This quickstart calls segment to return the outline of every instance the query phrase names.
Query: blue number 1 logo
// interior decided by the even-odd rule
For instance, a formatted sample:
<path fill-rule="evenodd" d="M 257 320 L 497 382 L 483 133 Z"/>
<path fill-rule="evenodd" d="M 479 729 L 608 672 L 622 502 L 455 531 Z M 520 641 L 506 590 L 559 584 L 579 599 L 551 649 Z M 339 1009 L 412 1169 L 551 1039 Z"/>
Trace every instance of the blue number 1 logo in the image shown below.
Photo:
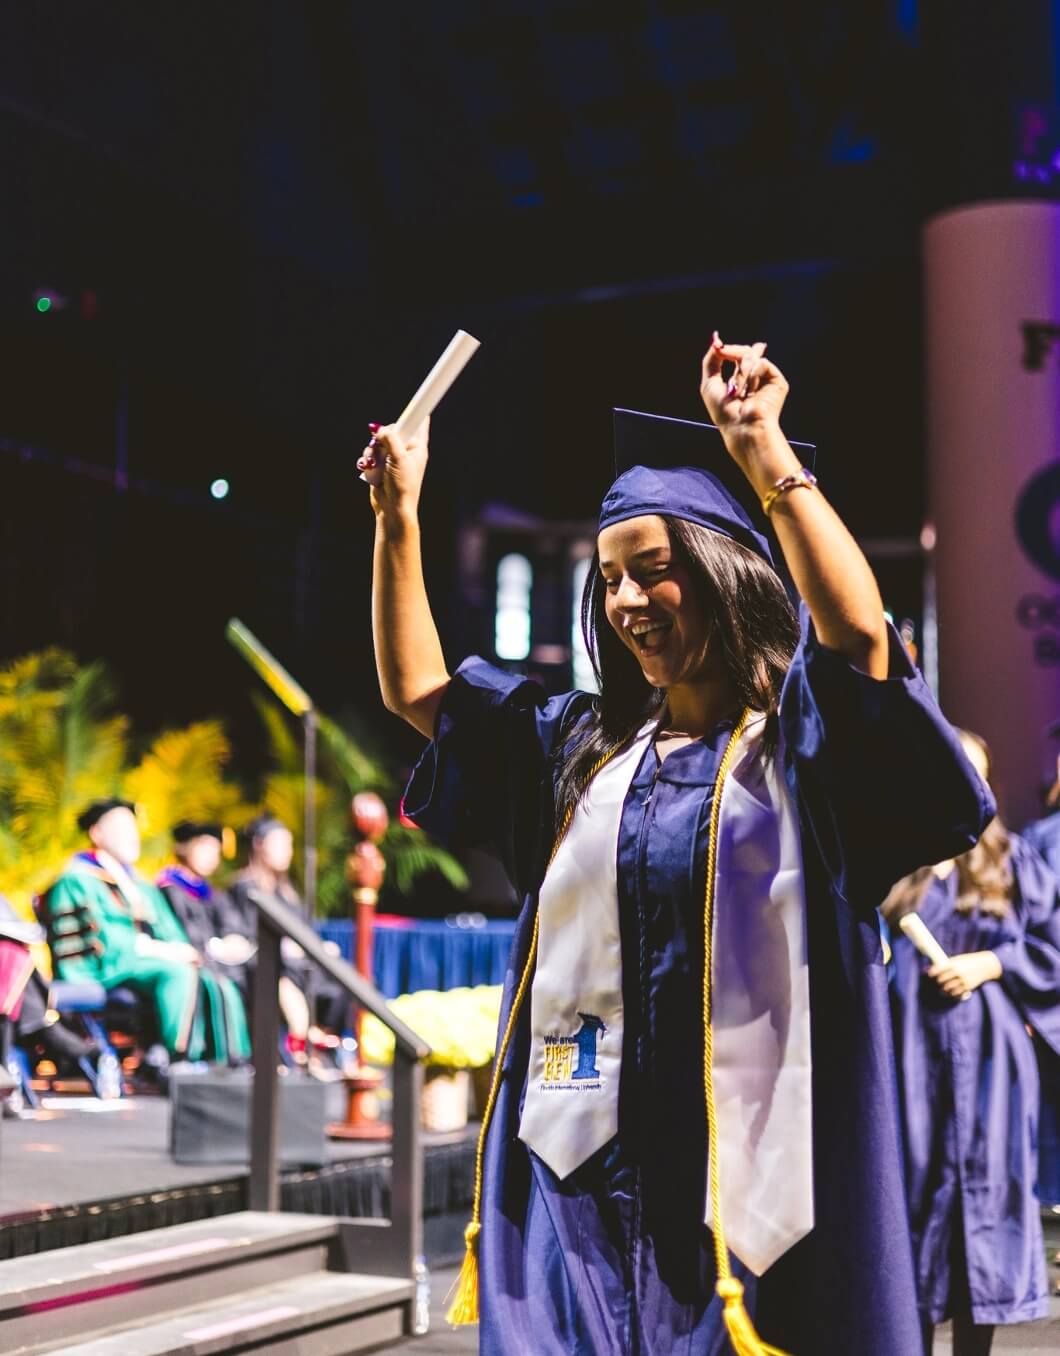
<path fill-rule="evenodd" d="M 573 1080 L 595 1079 L 600 1077 L 596 1064 L 597 1043 L 599 1035 L 607 1030 L 600 1018 L 594 1015 L 578 1012 L 582 1020 L 582 1025 L 573 1037 L 578 1049 L 578 1063 L 572 1075 Z"/>

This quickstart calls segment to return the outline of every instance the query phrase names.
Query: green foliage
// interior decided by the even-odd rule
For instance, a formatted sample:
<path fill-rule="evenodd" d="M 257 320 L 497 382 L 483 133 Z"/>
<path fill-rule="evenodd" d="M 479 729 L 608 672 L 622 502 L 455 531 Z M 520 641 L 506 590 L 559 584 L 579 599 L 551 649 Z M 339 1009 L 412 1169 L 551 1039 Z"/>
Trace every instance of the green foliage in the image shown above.
<path fill-rule="evenodd" d="M 302 738 L 285 712 L 271 698 L 255 694 L 274 763 L 261 797 L 250 798 L 229 772 L 233 752 L 221 721 L 202 721 L 160 733 L 137 760 L 129 720 L 118 711 L 116 681 L 101 661 L 81 666 L 71 653 L 53 647 L 19 658 L 0 669 L 0 891 L 25 913 L 33 897 L 52 883 L 71 855 L 85 846 L 76 816 L 92 800 L 118 794 L 137 804 L 143 838 L 142 872 L 150 876 L 169 854 L 171 825 L 185 818 L 208 819 L 235 826 L 245 824 L 262 805 L 293 828 L 300 857 L 305 789 Z M 355 844 L 349 814 L 351 797 L 360 790 L 376 790 L 393 804 L 396 787 L 382 760 L 368 753 L 350 731 L 323 715 L 320 720 L 318 777 L 314 785 L 319 859 L 318 907 L 321 913 L 349 914 L 350 898 L 344 875 L 345 857 Z M 394 823 L 382 843 L 391 884 L 406 892 L 421 873 L 435 870 L 460 889 L 467 883 L 459 864 L 424 835 Z"/>
<path fill-rule="evenodd" d="M 170 828 L 183 819 L 215 821 L 232 826 L 244 824 L 254 813 L 240 787 L 224 777 L 231 758 L 231 746 L 220 721 L 202 721 L 181 729 L 165 731 L 152 742 L 138 765 L 127 772 L 123 786 L 124 795 L 139 807 L 144 854 L 140 869 L 151 875 L 170 854 Z"/>
<path fill-rule="evenodd" d="M 351 798 L 360 791 L 375 791 L 394 808 L 398 788 L 381 760 L 365 749 L 353 733 L 329 717 L 320 714 L 315 798 L 318 859 L 317 912 L 329 916 L 348 916 L 352 910 L 350 888 L 345 877 L 345 859 L 357 842 L 350 821 Z M 264 808 L 284 821 L 294 831 L 296 870 L 304 864 L 304 750 L 291 717 L 271 698 L 257 692 L 254 699 L 269 740 L 274 771 L 267 778 L 264 790 Z M 409 893 L 419 875 L 435 871 L 457 889 L 467 889 L 467 876 L 458 861 L 419 830 L 403 826 L 394 817 L 380 846 L 387 863 L 387 883 L 400 893 Z"/>
<path fill-rule="evenodd" d="M 73 656 L 57 648 L 21 657 L 0 670 L 0 870 L 0 890 L 25 911 L 33 895 L 47 886 L 83 840 L 75 822 L 79 811 L 92 799 L 121 793 L 129 752 L 129 722 L 113 710 L 116 692 L 112 678 L 100 662 L 80 669 Z"/>

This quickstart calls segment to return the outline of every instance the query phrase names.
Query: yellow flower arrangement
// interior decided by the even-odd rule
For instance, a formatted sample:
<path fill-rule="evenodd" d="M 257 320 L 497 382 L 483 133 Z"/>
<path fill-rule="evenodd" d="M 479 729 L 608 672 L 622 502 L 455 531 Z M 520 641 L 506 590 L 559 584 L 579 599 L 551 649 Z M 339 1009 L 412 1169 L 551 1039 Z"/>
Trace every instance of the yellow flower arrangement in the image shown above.
<path fill-rule="evenodd" d="M 502 985 L 454 988 L 446 991 L 423 990 L 399 996 L 387 1004 L 391 1010 L 431 1046 L 432 1053 L 427 1064 L 454 1069 L 473 1069 L 488 1065 L 494 1057 L 502 991 Z M 393 1057 L 393 1035 L 375 1018 L 367 1014 L 363 1025 L 361 1058 L 371 1064 L 389 1064 Z"/>

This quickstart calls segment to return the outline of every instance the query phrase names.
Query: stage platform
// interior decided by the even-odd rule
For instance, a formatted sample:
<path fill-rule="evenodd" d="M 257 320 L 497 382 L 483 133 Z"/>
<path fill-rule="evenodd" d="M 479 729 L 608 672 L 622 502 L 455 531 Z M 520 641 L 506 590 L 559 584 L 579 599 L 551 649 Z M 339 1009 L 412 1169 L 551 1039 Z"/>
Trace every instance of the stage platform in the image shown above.
<path fill-rule="evenodd" d="M 76 1097 L 54 1097 L 30 1119 L 5 1120 L 0 1130 L 0 1260 L 247 1209 L 247 1168 L 237 1164 L 179 1165 L 169 1155 L 169 1102 L 161 1097 L 134 1097 L 112 1102 Z M 335 1141 L 330 1144 L 331 1161 L 320 1168 L 283 1171 L 281 1178 L 281 1208 L 301 1212 L 379 1218 L 389 1214 L 390 1164 L 387 1142 L 366 1144 Z M 476 1125 L 451 1134 L 424 1134 L 424 1242 L 429 1265 L 458 1261 L 463 1252 L 463 1229 L 471 1211 Z M 341 1116 L 342 1088 L 328 1088 L 336 1100 L 335 1115 Z"/>

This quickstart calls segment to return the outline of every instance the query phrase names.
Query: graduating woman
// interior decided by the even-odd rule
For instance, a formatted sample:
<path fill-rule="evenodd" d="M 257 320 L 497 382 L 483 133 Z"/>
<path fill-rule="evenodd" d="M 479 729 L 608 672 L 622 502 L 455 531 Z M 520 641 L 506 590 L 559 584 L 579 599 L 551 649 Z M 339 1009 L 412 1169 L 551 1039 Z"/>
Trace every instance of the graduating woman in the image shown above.
<path fill-rule="evenodd" d="M 603 501 L 596 556 L 582 610 L 601 693 L 556 696 L 476 658 L 449 674 L 429 608 L 421 567 L 416 507 L 427 460 L 426 427 L 406 443 L 384 427 L 359 464 L 385 463 L 371 499 L 375 513 L 374 634 L 383 701 L 432 741 L 409 784 L 405 813 L 453 845 L 492 843 L 524 899 L 506 988 L 492 1094 L 483 1126 L 474 1219 L 454 1320 L 473 1318 L 476 1263 L 483 1353 L 549 1356 L 771 1351 L 909 1356 L 920 1340 L 901 1176 L 888 1000 L 874 905 L 911 866 L 968 850 L 994 807 L 893 632 L 867 561 L 779 429 L 787 382 L 758 346 L 725 345 L 716 337 L 703 363 L 701 395 L 717 428 L 616 413 L 619 475 Z M 805 604 L 796 619 L 756 521 L 721 480 L 727 468 L 763 507 Z"/>
<path fill-rule="evenodd" d="M 953 1318 L 955 1356 L 988 1356 L 995 1324 L 1018 1323 L 1048 1316 L 1048 1292 L 1039 1199 L 1036 1193 L 1039 1073 L 1031 1030 L 1038 1039 L 1043 1059 L 1055 1062 L 1060 1053 L 1060 902 L 1057 881 L 1036 853 L 994 818 L 977 846 L 963 856 L 916 872 L 896 885 L 883 906 L 884 917 L 895 932 L 893 1001 L 911 1225 L 925 1352 L 931 1354 L 934 1325 Z M 915 911 L 950 959 L 930 966 L 896 926 Z M 982 739 L 962 732 L 964 747 L 986 780 L 989 776 L 989 753 Z"/>

